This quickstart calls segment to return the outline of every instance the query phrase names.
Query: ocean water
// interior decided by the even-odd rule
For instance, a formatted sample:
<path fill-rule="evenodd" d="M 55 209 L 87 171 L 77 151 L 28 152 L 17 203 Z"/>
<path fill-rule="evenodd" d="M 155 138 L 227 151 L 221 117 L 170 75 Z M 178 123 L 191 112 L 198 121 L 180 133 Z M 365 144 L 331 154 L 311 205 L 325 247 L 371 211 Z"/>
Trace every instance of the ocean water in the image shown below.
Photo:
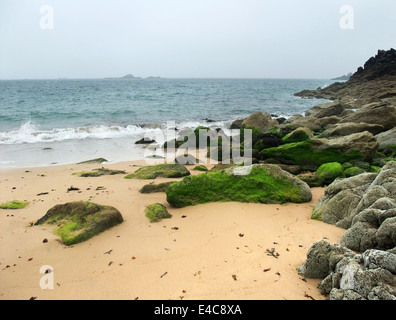
<path fill-rule="evenodd" d="M 102 156 L 112 162 L 144 159 L 144 148 L 134 142 L 144 137 L 152 137 L 158 142 L 169 130 L 188 128 L 195 128 L 198 124 L 227 130 L 234 119 L 246 117 L 256 111 L 267 112 L 279 117 L 288 117 L 294 114 L 302 114 L 311 107 L 324 101 L 317 99 L 303 99 L 293 96 L 295 92 L 305 89 L 314 89 L 332 84 L 332 80 L 262 79 L 122 79 L 67 80 L 0 80 L 0 168 L 41 166 L 74 163 Z"/>

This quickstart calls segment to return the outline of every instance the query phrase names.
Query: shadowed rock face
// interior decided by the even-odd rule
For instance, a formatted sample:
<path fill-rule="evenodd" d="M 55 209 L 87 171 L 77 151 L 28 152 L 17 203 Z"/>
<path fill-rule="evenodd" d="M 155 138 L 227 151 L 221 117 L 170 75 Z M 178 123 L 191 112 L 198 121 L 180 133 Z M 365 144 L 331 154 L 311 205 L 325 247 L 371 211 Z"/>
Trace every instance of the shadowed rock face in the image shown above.
<path fill-rule="evenodd" d="M 104 206 L 89 202 L 80 201 L 57 205 L 52 208 L 41 218 L 34 225 L 41 225 L 45 223 L 56 226 L 55 234 L 60 236 L 64 245 L 71 245 L 85 241 L 94 236 L 114 226 L 123 222 L 123 218 L 120 212 L 115 208 L 108 206 Z"/>

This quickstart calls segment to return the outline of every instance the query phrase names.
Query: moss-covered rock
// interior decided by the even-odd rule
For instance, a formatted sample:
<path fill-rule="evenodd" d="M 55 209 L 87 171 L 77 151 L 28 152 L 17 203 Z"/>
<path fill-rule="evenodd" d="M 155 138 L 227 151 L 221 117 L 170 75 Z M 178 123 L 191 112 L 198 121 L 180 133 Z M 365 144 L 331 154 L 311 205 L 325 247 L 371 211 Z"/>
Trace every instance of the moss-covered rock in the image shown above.
<path fill-rule="evenodd" d="M 204 172 L 208 171 L 208 168 L 204 165 L 198 165 L 196 166 L 195 166 L 193 170 L 200 171 L 204 171 Z"/>
<path fill-rule="evenodd" d="M 283 144 L 285 144 L 284 143 L 281 137 L 277 134 L 276 134 L 268 132 L 267 133 L 259 134 L 258 136 L 254 137 L 253 138 L 253 149 L 260 151 L 264 149 L 275 147 L 277 147 Z"/>
<path fill-rule="evenodd" d="M 343 162 L 343 169 L 344 171 L 350 168 L 354 167 L 354 165 L 349 162 L 345 162 L 344 164 Z"/>
<path fill-rule="evenodd" d="M 278 159 L 283 162 L 285 160 L 290 160 L 294 163 L 298 165 L 303 165 L 312 164 L 316 166 L 319 166 L 325 163 L 334 162 L 344 162 L 351 159 L 360 157 L 360 153 L 356 152 L 344 155 L 335 149 L 331 148 L 320 150 L 321 149 L 315 150 L 312 145 L 310 141 L 305 141 L 301 142 L 291 143 L 272 148 L 266 149 L 261 152 L 261 153 L 264 158 L 273 158 Z"/>
<path fill-rule="evenodd" d="M 10 210 L 17 209 L 22 209 L 26 207 L 29 203 L 28 201 L 22 201 L 12 200 L 14 201 L 5 202 L 7 203 L 0 204 L 0 209 L 12 209 Z"/>
<path fill-rule="evenodd" d="M 363 169 L 358 167 L 354 167 L 354 166 L 349 168 L 345 170 L 344 171 L 344 176 L 348 178 L 354 176 L 367 172 Z"/>
<path fill-rule="evenodd" d="M 378 144 L 373 135 L 367 132 L 353 134 L 345 137 L 330 139 L 312 139 L 307 141 L 291 143 L 268 149 L 262 150 L 261 154 L 264 159 L 271 158 L 278 158 L 281 162 L 288 161 L 292 161 L 298 165 L 314 165 L 319 166 L 325 163 L 335 162 L 344 163 L 352 160 L 363 161 L 371 161 L 377 152 Z"/>
<path fill-rule="evenodd" d="M 381 167 L 380 166 L 372 165 L 370 167 L 370 172 L 377 173 L 379 173 L 381 171 Z"/>
<path fill-rule="evenodd" d="M 367 172 L 370 172 L 370 168 L 371 166 L 369 162 L 360 161 L 356 161 L 358 162 L 355 162 L 355 166 L 364 170 Z"/>
<path fill-rule="evenodd" d="M 301 174 L 296 176 L 298 177 L 298 178 L 308 184 L 311 188 L 318 187 L 323 187 L 325 184 L 324 180 L 315 174 Z"/>
<path fill-rule="evenodd" d="M 151 223 L 160 221 L 160 220 L 173 217 L 169 213 L 164 205 L 160 204 L 156 203 L 158 204 L 153 204 L 146 207 L 145 212 L 146 217 L 148 218 Z"/>
<path fill-rule="evenodd" d="M 80 201 L 57 205 L 52 208 L 41 218 L 34 225 L 41 225 L 45 223 L 56 226 L 55 234 L 61 237 L 62 243 L 68 246 L 87 240 L 96 235 L 110 228 L 123 222 L 123 218 L 120 212 L 116 209 L 109 206 L 105 206 L 89 202 Z"/>
<path fill-rule="evenodd" d="M 288 202 L 303 203 L 311 200 L 312 194 L 308 185 L 291 174 L 283 170 L 277 165 L 264 164 L 262 165 L 255 165 L 248 167 L 232 167 L 226 170 L 193 176 L 188 177 L 169 186 L 166 191 L 167 196 L 167 200 L 173 207 L 182 207 L 210 202 L 229 201 L 245 202 L 268 203 L 281 203 Z M 244 169 L 246 174 L 250 168 L 250 173 L 247 175 L 240 175 L 239 171 Z"/>
<path fill-rule="evenodd" d="M 396 161 L 396 158 L 385 158 L 381 160 L 381 166 L 385 166 L 386 164 L 387 163 L 391 161 Z"/>
<path fill-rule="evenodd" d="M 312 215 L 311 214 L 311 219 L 319 221 L 322 221 L 322 215 L 323 213 L 319 210 L 315 210 L 314 208 Z"/>
<path fill-rule="evenodd" d="M 81 177 L 97 177 L 105 175 L 109 175 L 126 174 L 126 172 L 122 170 L 116 170 L 104 168 L 99 168 L 95 169 L 91 170 L 93 171 L 80 172 L 72 174 Z"/>
<path fill-rule="evenodd" d="M 342 176 L 343 174 L 343 168 L 341 164 L 337 162 L 333 162 L 331 163 L 327 163 L 320 166 L 316 172 L 316 175 L 323 180 L 326 184 L 330 184 L 331 183 L 337 178 Z"/>
<path fill-rule="evenodd" d="M 314 137 L 310 129 L 303 127 L 299 128 L 296 129 L 289 134 L 282 138 L 282 140 L 286 143 L 291 143 L 298 142 L 307 141 L 313 138 Z"/>
<path fill-rule="evenodd" d="M 173 183 L 174 182 L 164 182 L 166 183 L 154 184 L 148 184 L 143 186 L 139 191 L 140 193 L 145 194 L 163 192 L 165 192 L 166 188 L 170 186 L 169 185 Z"/>
<path fill-rule="evenodd" d="M 224 171 L 229 168 L 234 166 L 236 165 L 232 163 L 230 164 L 224 164 L 220 163 L 215 165 L 209 170 L 209 172 L 213 172 Z"/>
<path fill-rule="evenodd" d="M 160 164 L 158 165 L 150 166 L 146 166 L 139 169 L 133 173 L 126 176 L 125 175 L 125 179 L 154 179 L 158 177 L 171 178 L 177 178 L 184 177 L 190 175 L 190 171 L 184 166 L 179 164 Z"/>

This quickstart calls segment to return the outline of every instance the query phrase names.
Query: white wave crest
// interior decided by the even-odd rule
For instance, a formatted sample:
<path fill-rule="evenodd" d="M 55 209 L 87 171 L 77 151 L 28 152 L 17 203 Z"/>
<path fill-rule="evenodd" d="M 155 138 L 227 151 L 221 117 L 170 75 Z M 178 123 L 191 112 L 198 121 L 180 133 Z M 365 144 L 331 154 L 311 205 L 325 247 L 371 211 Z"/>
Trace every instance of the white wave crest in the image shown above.
<path fill-rule="evenodd" d="M 94 139 L 107 139 L 129 137 L 135 137 L 140 136 L 156 129 L 141 128 L 140 126 L 131 125 L 123 127 L 121 126 L 114 126 L 102 125 L 90 127 L 70 128 L 62 128 L 47 130 L 39 130 L 36 125 L 29 121 L 21 125 L 20 129 L 4 132 L 0 132 L 0 144 L 13 144 L 34 143 L 53 142 L 69 140 Z"/>

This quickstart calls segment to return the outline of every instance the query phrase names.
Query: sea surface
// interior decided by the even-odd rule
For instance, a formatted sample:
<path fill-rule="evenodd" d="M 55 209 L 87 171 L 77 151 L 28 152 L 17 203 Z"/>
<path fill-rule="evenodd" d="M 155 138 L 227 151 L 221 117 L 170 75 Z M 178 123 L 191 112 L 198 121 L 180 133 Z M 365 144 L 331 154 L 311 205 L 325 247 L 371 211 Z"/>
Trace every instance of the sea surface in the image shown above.
<path fill-rule="evenodd" d="M 117 162 L 143 159 L 145 155 L 143 147 L 134 143 L 145 136 L 160 142 L 161 138 L 166 139 L 166 134 L 175 129 L 194 128 L 200 125 L 227 130 L 233 120 L 246 117 L 256 111 L 266 112 L 278 117 L 289 117 L 294 114 L 302 114 L 311 107 L 325 101 L 317 99 L 302 99 L 292 94 L 305 89 L 313 89 L 326 86 L 334 82 L 330 80 L 266 79 L 163 79 L 159 78 L 135 79 L 112 79 L 4 80 L 0 81 L 0 168 L 31 167 L 73 163 L 100 157 L 106 158 L 110 162 Z"/>

